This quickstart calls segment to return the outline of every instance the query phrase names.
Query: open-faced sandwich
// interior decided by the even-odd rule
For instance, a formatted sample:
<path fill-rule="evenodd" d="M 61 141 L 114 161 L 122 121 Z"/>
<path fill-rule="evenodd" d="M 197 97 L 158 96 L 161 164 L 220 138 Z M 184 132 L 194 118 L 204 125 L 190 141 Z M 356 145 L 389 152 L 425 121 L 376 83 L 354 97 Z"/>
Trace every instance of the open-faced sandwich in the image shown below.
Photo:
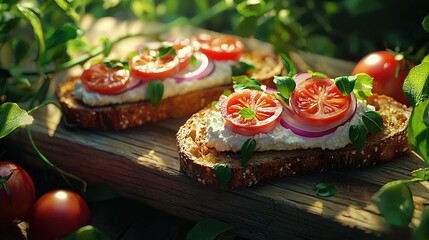
<path fill-rule="evenodd" d="M 259 182 L 282 176 L 290 176 L 327 171 L 332 169 L 365 167 L 390 160 L 409 151 L 406 130 L 410 109 L 387 96 L 371 94 L 372 78 L 365 74 L 360 74 L 332 79 L 320 73 L 306 72 L 290 76 L 278 76 L 273 79 L 277 88 L 267 88 L 254 79 L 244 76 L 234 78 L 234 92 L 222 95 L 217 103 L 193 115 L 178 131 L 177 139 L 181 168 L 193 179 L 204 184 L 229 189 L 250 186 Z"/>
<path fill-rule="evenodd" d="M 191 38 L 171 41 L 147 43 L 130 53 L 125 61 L 104 59 L 94 63 L 83 71 L 80 77 L 72 78 L 60 84 L 57 91 L 59 101 L 69 122 L 74 123 L 82 127 L 107 130 L 111 129 L 120 130 L 166 119 L 188 116 L 200 110 L 219 97 L 225 89 L 232 87 L 231 76 L 238 74 L 246 74 L 263 82 L 270 80 L 282 71 L 282 65 L 279 57 L 271 53 L 246 50 L 243 42 L 234 37 L 223 35 L 216 36 L 209 34 L 201 33 Z"/>

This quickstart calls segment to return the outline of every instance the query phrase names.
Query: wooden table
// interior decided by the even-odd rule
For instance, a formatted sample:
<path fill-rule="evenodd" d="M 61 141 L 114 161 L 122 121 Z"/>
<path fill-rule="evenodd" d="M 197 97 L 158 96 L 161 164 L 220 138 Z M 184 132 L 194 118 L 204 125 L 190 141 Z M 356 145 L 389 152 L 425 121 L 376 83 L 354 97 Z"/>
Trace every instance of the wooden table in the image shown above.
<path fill-rule="evenodd" d="M 256 185 L 250 188 L 221 192 L 203 185 L 187 177 L 180 169 L 175 139 L 176 132 L 187 118 L 165 121 L 119 132 L 93 131 L 76 128 L 67 128 L 60 119 L 60 112 L 52 106 L 35 114 L 36 119 L 32 126 L 32 130 L 35 141 L 40 149 L 50 160 L 63 169 L 90 182 L 104 182 L 112 184 L 123 196 L 138 199 L 151 206 L 184 218 L 197 221 L 206 218 L 213 218 L 233 224 L 237 234 L 250 239 L 384 239 L 401 238 L 401 233 L 389 226 L 379 214 L 370 198 L 381 186 L 390 181 L 400 179 L 408 179 L 410 172 L 423 166 L 423 162 L 413 155 L 399 158 L 387 163 L 364 169 L 337 171 L 327 173 L 296 177 L 288 177 Z M 294 61 L 302 69 L 325 72 L 331 76 L 349 74 L 353 66 L 352 63 L 304 53 L 292 55 Z M 416 207 L 413 224 L 418 225 L 423 206 L 429 203 L 428 191 L 429 183 L 417 183 L 411 185 Z M 337 192 L 335 196 L 325 198 L 317 197 L 313 188 L 318 182 L 330 182 L 336 186 Z M 22 141 L 28 153 L 35 155 L 27 140 Z M 22 138 L 26 139 L 23 131 L 18 131 Z"/>

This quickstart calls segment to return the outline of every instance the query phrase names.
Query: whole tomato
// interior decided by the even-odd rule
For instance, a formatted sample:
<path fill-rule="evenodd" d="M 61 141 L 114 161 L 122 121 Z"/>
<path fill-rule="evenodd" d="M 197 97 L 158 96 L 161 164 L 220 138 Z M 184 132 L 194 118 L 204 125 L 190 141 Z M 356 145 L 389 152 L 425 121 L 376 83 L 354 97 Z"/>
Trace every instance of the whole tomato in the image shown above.
<path fill-rule="evenodd" d="M 53 190 L 42 195 L 34 204 L 31 210 L 29 221 L 29 239 L 34 240 L 52 240 L 67 236 L 82 227 L 90 224 L 90 211 L 88 205 L 80 195 L 74 192 L 67 190 Z"/>
<path fill-rule="evenodd" d="M 352 72 L 352 76 L 358 73 L 366 73 L 374 78 L 373 83 L 373 92 L 390 96 L 394 98 L 398 101 L 405 104 L 409 104 L 408 100 L 405 96 L 402 90 L 403 83 L 409 71 L 414 65 L 414 64 L 409 61 L 407 65 L 405 60 L 402 56 L 398 59 L 396 59 L 394 54 L 388 51 L 378 51 L 369 54 L 360 60 L 355 66 Z"/>
<path fill-rule="evenodd" d="M 31 177 L 29 175 L 23 168 L 13 163 L 4 161 L 0 161 L 0 229 L 11 227 L 26 219 L 31 208 L 35 200 L 36 196 L 34 184 Z"/>

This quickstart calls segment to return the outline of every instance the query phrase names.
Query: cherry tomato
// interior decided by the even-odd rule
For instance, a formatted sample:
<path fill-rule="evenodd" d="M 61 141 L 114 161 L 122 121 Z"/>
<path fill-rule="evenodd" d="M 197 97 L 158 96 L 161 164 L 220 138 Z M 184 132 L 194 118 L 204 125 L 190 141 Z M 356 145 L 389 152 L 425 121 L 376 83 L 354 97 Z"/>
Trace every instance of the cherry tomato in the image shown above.
<path fill-rule="evenodd" d="M 222 115 L 225 120 L 225 126 L 235 133 L 247 136 L 252 136 L 258 133 L 266 133 L 271 131 L 278 125 L 282 111 L 282 104 L 270 94 L 255 90 L 244 90 L 242 91 L 233 93 L 228 97 L 221 99 L 219 103 L 219 108 Z M 244 116 L 241 111 L 244 109 L 249 110 L 254 116 Z"/>
<path fill-rule="evenodd" d="M 176 54 L 164 54 L 160 53 L 160 48 L 154 48 L 146 50 L 139 54 L 133 57 L 129 60 L 129 64 L 131 71 L 132 76 L 140 78 L 144 81 L 158 80 L 162 80 L 179 72 L 186 68 L 189 64 L 193 53 L 193 49 L 191 45 L 185 41 L 175 43 L 175 44 L 171 46 L 175 48 Z"/>
<path fill-rule="evenodd" d="M 42 195 L 34 204 L 31 210 L 29 221 L 29 239 L 36 240 L 51 240 L 60 238 L 68 235 L 79 229 L 79 228 L 90 224 L 90 211 L 88 205 L 79 194 L 68 190 L 53 190 Z"/>
<path fill-rule="evenodd" d="M 208 34 L 202 33 L 197 35 L 193 39 L 195 45 L 197 49 L 205 54 L 210 58 L 214 60 L 231 60 L 235 61 L 239 60 L 241 55 L 244 50 L 244 44 L 236 38 L 232 36 L 223 35 L 223 36 L 218 37 Z"/>
<path fill-rule="evenodd" d="M 302 82 L 295 88 L 290 99 L 290 103 L 292 108 L 304 121 L 308 121 L 313 126 L 319 126 L 328 125 L 334 122 L 338 122 L 345 118 L 348 113 L 351 109 L 352 103 L 351 95 L 343 96 L 338 88 L 332 79 L 318 78 L 313 78 Z"/>
<path fill-rule="evenodd" d="M 89 90 L 101 93 L 110 93 L 115 92 L 124 88 L 129 81 L 130 74 L 128 70 L 120 68 L 109 68 L 103 63 L 98 63 L 93 65 L 82 73 L 81 78 L 82 84 Z"/>
<path fill-rule="evenodd" d="M 408 66 L 403 58 L 399 61 L 395 60 L 395 55 L 387 51 L 378 51 L 370 54 L 361 59 L 356 65 L 352 71 L 352 75 L 359 73 L 366 73 L 374 78 L 373 83 L 373 92 L 390 96 L 394 98 L 398 101 L 405 104 L 409 103 L 402 90 L 404 80 L 408 74 L 410 68 L 411 68 L 415 65 L 409 61 Z M 399 75 L 398 72 L 398 67 L 399 69 Z"/>
<path fill-rule="evenodd" d="M 31 208 L 35 200 L 36 196 L 34 184 L 31 178 L 25 170 L 16 164 L 10 162 L 0 161 L 0 229 L 11 227 L 26 219 Z M 10 196 L 6 190 L 6 183 L 9 190 Z M 9 180 L 5 179 L 10 175 Z"/>

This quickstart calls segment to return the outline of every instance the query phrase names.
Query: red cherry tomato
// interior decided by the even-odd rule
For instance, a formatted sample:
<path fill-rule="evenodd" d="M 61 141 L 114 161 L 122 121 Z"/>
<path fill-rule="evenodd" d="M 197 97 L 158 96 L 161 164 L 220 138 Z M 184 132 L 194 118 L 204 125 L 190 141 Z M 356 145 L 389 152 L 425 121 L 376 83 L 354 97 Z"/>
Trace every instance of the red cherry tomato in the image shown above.
<path fill-rule="evenodd" d="M 154 48 L 146 50 L 139 54 L 133 57 L 129 60 L 129 64 L 131 71 L 132 76 L 140 78 L 144 81 L 158 80 L 162 80 L 179 72 L 186 68 L 189 64 L 193 53 L 193 49 L 191 45 L 187 44 L 186 45 L 186 41 L 182 41 L 171 46 L 175 48 L 176 54 L 164 54 L 160 53 L 160 48 Z"/>
<path fill-rule="evenodd" d="M 266 133 L 271 131 L 278 125 L 282 111 L 282 104 L 270 94 L 255 90 L 245 90 L 238 92 L 232 93 L 229 97 L 221 99 L 219 103 L 219 108 L 222 115 L 225 120 L 225 126 L 235 133 L 247 136 L 252 136 L 258 133 Z M 240 111 L 244 109 L 249 110 L 254 114 L 250 117 L 245 117 Z"/>
<path fill-rule="evenodd" d="M 31 210 L 29 221 L 29 239 L 36 240 L 52 240 L 67 236 L 82 227 L 90 224 L 90 211 L 87 204 L 80 195 L 74 192 L 66 190 L 53 190 L 42 195 L 34 204 Z"/>
<path fill-rule="evenodd" d="M 214 60 L 231 60 L 235 61 L 239 60 L 241 55 L 244 50 L 244 44 L 236 38 L 232 36 L 228 36 L 226 35 L 218 37 L 208 34 L 202 33 L 197 35 L 193 38 L 194 44 L 198 50 L 206 54 L 210 58 Z"/>
<path fill-rule="evenodd" d="M 343 96 L 338 88 L 332 79 L 314 78 L 301 82 L 295 89 L 290 99 L 290 103 L 293 110 L 305 121 L 309 122 L 310 125 L 315 126 L 322 126 L 331 124 L 331 123 L 340 121 L 346 117 L 352 106 L 352 100 L 351 95 Z"/>
<path fill-rule="evenodd" d="M 392 53 L 385 51 L 379 51 L 370 54 L 361 59 L 356 65 L 352 71 L 352 75 L 359 73 L 366 73 L 374 78 L 373 83 L 373 92 L 390 96 L 394 98 L 398 101 L 405 104 L 409 104 L 408 100 L 403 93 L 402 88 L 404 80 L 408 74 L 410 68 L 411 68 L 415 65 L 409 61 L 408 68 L 404 59 L 397 61 Z M 399 69 L 399 75 L 398 72 L 398 67 Z"/>
<path fill-rule="evenodd" d="M 89 90 L 101 93 L 110 93 L 115 92 L 124 88 L 129 81 L 130 74 L 128 70 L 120 68 L 109 68 L 103 63 L 98 63 L 93 65 L 89 69 L 85 69 L 81 76 L 81 80 L 83 85 Z"/>
<path fill-rule="evenodd" d="M 13 226 L 26 219 L 31 208 L 35 200 L 36 196 L 34 184 L 31 178 L 25 170 L 16 164 L 10 162 L 0 161 L 0 174 L 1 178 L 0 183 L 0 229 L 4 229 Z M 10 194 L 7 193 L 6 188 L 6 183 L 9 190 Z M 7 181 L 6 179 L 10 174 L 10 177 Z"/>

